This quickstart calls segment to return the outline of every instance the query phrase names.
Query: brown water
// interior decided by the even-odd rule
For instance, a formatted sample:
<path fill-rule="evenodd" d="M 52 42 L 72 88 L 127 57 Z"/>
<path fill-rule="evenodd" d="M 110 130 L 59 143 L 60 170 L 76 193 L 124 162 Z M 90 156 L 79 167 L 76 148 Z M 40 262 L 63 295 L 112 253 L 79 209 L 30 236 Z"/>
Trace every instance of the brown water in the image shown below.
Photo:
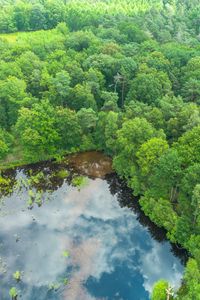
<path fill-rule="evenodd" d="M 105 175 L 109 174 L 114 173 L 113 169 L 112 168 L 112 161 L 110 157 L 104 155 L 103 153 L 94 151 L 89 151 L 91 152 L 85 152 L 77 154 L 71 156 L 70 155 L 68 160 L 70 165 L 76 170 L 81 173 L 88 176 L 98 178 L 105 178 Z"/>

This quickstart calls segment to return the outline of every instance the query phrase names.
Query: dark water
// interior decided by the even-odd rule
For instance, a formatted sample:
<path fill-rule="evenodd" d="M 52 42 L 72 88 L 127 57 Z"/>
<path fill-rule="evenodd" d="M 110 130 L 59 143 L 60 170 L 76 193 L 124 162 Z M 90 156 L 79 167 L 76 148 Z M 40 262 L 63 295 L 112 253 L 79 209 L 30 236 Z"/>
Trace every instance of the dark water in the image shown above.
<path fill-rule="evenodd" d="M 167 242 L 163 231 L 154 226 L 143 214 L 140 210 L 136 200 L 132 198 L 131 193 L 115 174 L 108 175 L 103 178 L 88 178 L 82 187 L 73 187 L 73 178 L 77 176 L 76 171 L 72 169 L 65 179 L 58 176 L 58 171 L 67 167 L 63 164 L 45 163 L 40 165 L 9 171 L 5 175 L 11 179 L 10 188 L 2 198 L 0 221 L 0 300 L 10 299 L 9 291 L 12 286 L 18 290 L 18 299 L 29 300 L 49 300 L 53 299 L 80 300 L 104 299 L 111 300 L 145 300 L 149 299 L 152 286 L 156 280 L 163 278 L 170 281 L 173 286 L 179 287 L 183 270 L 184 254 Z M 30 204 L 30 189 L 34 195 L 34 200 L 40 193 L 40 202 Z M 21 281 L 17 283 L 12 274 L 18 270 L 21 272 Z M 42 171 L 39 181 L 26 180 Z M 101 169 L 98 159 L 93 168 Z M 90 164 L 85 157 L 84 166 Z"/>

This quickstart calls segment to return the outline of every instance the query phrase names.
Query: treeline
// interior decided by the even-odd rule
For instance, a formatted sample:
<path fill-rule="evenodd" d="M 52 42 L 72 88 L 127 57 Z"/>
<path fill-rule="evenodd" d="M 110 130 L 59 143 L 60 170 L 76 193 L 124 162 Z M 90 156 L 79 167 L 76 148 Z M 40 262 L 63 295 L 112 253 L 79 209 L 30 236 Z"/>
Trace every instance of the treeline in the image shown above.
<path fill-rule="evenodd" d="M 19 31 L 26 31 L 43 30 L 55 28 L 61 22 L 65 22 L 70 30 L 83 30 L 83 28 L 94 27 L 98 28 L 102 24 L 108 26 L 113 23 L 117 23 L 120 18 L 132 18 L 132 22 L 136 23 L 147 32 L 152 35 L 157 39 L 163 42 L 168 42 L 174 39 L 187 42 L 195 42 L 194 37 L 198 36 L 200 32 L 199 20 L 200 4 L 198 0 L 187 1 L 183 0 L 139 0 L 135 1 L 121 0 L 100 0 L 96 1 L 80 0 L 35 0 L 29 1 L 23 0 L 19 1 L 13 0 L 6 1 L 0 0 L 0 33 L 7 33 Z"/>
<path fill-rule="evenodd" d="M 66 23 L 62 22 L 53 30 L 18 34 L 10 39 L 9 35 L 1 36 L 0 43 L 0 155 L 2 159 L 9 155 L 13 156 L 21 150 L 27 161 L 40 160 L 67 153 L 94 149 L 102 150 L 113 157 L 114 168 L 121 177 L 125 178 L 135 195 L 141 195 L 140 203 L 145 213 L 157 224 L 167 230 L 169 239 L 187 249 L 192 256 L 187 265 L 182 286 L 175 298 L 181 300 L 198 300 L 200 293 L 200 105 L 200 50 L 198 38 L 198 16 L 194 8 L 198 1 L 192 0 L 189 4 L 185 1 L 168 1 L 156 16 L 154 9 L 145 12 L 145 21 L 139 13 L 133 18 L 120 14 L 113 16 L 107 15 L 98 26 L 95 22 L 76 32 L 69 24 L 75 22 L 73 13 Z M 152 299 L 166 300 L 166 283 L 161 282 L 156 287 Z M 87 15 L 78 15 L 78 19 L 82 25 Z M 96 14 L 96 7 L 92 10 L 91 2 L 87 1 L 92 13 Z M 35 5 L 34 3 L 20 2 L 20 5 Z M 57 14 L 52 13 L 52 19 L 56 18 Z M 17 2 L 11 9 L 19 7 Z M 128 6 L 133 1 L 126 1 Z M 78 1 L 74 1 L 75 9 Z"/>
<path fill-rule="evenodd" d="M 0 3 L 1 7 L 0 18 L 0 31 L 5 33 L 19 31 L 31 31 L 41 29 L 52 29 L 60 22 L 66 22 L 70 29 L 73 30 L 81 29 L 86 26 L 98 26 L 102 21 L 106 14 L 111 15 L 131 15 L 148 10 L 151 8 L 157 9 L 162 7 L 162 0 L 140 0 L 134 1 L 120 0 L 102 0 L 98 1 L 78 0 L 54 0 L 56 1 L 46 0 L 41 1 L 39 0 L 28 1 L 24 0 L 18 1 L 5 1 L 1 0 Z"/>

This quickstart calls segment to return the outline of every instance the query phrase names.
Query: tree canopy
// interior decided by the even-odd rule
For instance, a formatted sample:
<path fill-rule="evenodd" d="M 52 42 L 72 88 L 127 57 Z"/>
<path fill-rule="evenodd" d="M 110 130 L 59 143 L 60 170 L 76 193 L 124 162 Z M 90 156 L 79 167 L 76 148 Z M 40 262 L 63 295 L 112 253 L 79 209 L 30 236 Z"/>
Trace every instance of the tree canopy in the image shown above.
<path fill-rule="evenodd" d="M 199 300 L 200 290 L 200 209 L 200 49 L 199 45 L 200 33 L 199 19 L 200 3 L 196 0 L 187 1 L 179 0 L 144 0 L 132 1 L 124 0 L 94 1 L 84 0 L 28 1 L 0 0 L 1 7 L 0 16 L 0 153 L 1 165 L 20 152 L 22 162 L 38 161 L 73 152 L 92 150 L 100 150 L 113 157 L 113 165 L 118 175 L 126 180 L 134 195 L 140 196 L 140 204 L 145 214 L 159 226 L 165 228 L 169 239 L 187 249 L 191 257 L 186 267 L 182 287 L 173 298 L 180 300 Z M 166 282 L 160 281 L 154 287 L 152 299 L 165 299 Z"/>

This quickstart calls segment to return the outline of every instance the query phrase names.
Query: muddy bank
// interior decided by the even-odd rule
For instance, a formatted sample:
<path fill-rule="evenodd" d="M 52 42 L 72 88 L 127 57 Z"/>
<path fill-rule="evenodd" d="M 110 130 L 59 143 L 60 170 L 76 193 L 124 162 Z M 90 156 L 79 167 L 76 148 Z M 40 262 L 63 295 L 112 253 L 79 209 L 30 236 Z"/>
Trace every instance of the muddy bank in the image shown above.
<path fill-rule="evenodd" d="M 105 176 L 109 174 L 114 173 L 114 171 L 112 167 L 112 159 L 101 152 L 93 151 L 88 151 L 90 152 L 86 152 L 75 154 L 76 155 L 71 155 L 67 158 L 68 160 L 69 165 L 79 172 L 80 172 L 85 175 L 95 178 L 105 178 Z"/>

